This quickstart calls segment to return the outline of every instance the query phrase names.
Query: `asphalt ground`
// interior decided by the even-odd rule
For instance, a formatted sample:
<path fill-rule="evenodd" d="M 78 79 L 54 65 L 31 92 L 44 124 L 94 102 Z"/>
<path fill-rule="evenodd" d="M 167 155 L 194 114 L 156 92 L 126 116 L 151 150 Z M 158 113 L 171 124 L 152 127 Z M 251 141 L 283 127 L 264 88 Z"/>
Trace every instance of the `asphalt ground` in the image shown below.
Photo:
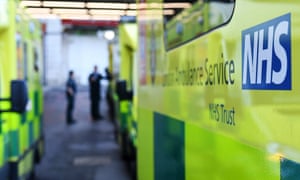
<path fill-rule="evenodd" d="M 76 96 L 74 115 L 76 123 L 71 125 L 67 125 L 65 119 L 66 115 L 66 98 L 63 88 L 52 88 L 44 91 L 44 118 L 45 154 L 40 164 L 36 165 L 35 174 L 37 180 L 131 180 L 130 175 L 126 163 L 122 159 L 120 153 L 120 148 L 116 140 L 115 133 L 115 128 L 111 119 L 109 119 L 108 112 L 109 110 L 105 98 L 102 98 L 100 110 L 104 118 L 102 120 L 95 122 L 92 121 L 90 115 L 90 103 L 87 88 L 80 88 Z"/>

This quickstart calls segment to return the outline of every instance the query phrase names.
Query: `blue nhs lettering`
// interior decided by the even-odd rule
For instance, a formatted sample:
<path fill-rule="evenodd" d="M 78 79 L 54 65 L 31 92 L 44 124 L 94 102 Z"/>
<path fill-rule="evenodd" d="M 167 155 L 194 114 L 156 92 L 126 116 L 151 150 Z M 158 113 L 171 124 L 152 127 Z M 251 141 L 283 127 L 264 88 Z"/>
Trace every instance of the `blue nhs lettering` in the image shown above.
<path fill-rule="evenodd" d="M 242 34 L 242 89 L 276 90 L 291 90 L 291 41 L 290 14 L 284 15 L 243 31 Z"/>

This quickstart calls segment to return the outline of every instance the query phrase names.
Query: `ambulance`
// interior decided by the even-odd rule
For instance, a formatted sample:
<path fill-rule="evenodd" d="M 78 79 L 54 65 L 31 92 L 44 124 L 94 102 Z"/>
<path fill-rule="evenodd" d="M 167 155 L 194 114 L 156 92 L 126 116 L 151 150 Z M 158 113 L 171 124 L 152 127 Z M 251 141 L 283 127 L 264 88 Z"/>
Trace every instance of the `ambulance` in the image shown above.
<path fill-rule="evenodd" d="M 161 180 L 165 179 L 188 180 L 207 179 L 211 180 L 254 179 L 279 179 L 283 180 L 300 179 L 300 120 L 300 71 L 298 70 L 300 55 L 300 1 L 296 0 L 285 1 L 281 0 L 209 0 L 189 1 L 189 6 L 181 11 L 177 11 L 173 14 L 166 14 L 164 9 L 169 3 L 162 1 L 141 0 L 136 3 L 140 7 L 137 15 L 138 36 L 137 59 L 138 82 L 137 93 L 137 161 L 138 179 L 145 180 Z"/>
<path fill-rule="evenodd" d="M 119 72 L 118 76 L 116 80 L 115 91 L 116 96 L 115 100 L 115 104 L 117 117 L 116 125 L 118 141 L 120 145 L 121 149 L 121 154 L 124 159 L 128 162 L 129 169 L 133 177 L 136 177 L 136 163 L 137 129 L 137 66 L 136 56 L 137 42 L 137 26 L 134 19 L 132 22 L 123 20 L 118 26 L 119 44 L 120 57 Z"/>
<path fill-rule="evenodd" d="M 31 19 L 19 5 L 19 1 L 11 0 L 2 0 L 0 3 L 0 62 L 1 64 L 0 71 L 0 93 L 2 100 L 0 106 L 2 111 L 0 115 L 1 119 L 0 175 L 0 179 L 33 179 L 35 163 L 39 162 L 43 154 L 43 147 L 44 141 L 42 129 L 42 111 L 43 106 L 41 78 L 41 69 L 38 68 L 42 65 L 42 58 L 41 39 L 42 35 L 41 30 L 41 25 L 37 22 Z"/>

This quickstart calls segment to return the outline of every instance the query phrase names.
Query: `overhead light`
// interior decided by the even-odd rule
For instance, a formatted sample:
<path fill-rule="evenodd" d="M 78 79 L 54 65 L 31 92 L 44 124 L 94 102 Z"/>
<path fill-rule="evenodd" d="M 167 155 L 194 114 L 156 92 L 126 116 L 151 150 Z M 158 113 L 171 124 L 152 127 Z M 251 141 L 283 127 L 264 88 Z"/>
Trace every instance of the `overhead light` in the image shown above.
<path fill-rule="evenodd" d="M 54 8 L 53 10 L 52 8 L 52 13 L 57 14 L 78 14 L 76 15 L 81 14 L 87 14 L 88 10 L 84 9 L 66 9 L 58 8 Z"/>
<path fill-rule="evenodd" d="M 137 5 L 135 4 L 129 4 L 128 8 L 131 9 L 137 9 Z"/>
<path fill-rule="evenodd" d="M 83 2 L 73 2 L 57 1 L 43 1 L 43 6 L 46 7 L 61 7 L 76 8 L 83 8 L 85 7 L 85 3 Z"/>
<path fill-rule="evenodd" d="M 165 8 L 190 8 L 191 6 L 191 4 L 189 3 L 162 3 L 164 4 L 158 3 L 152 3 L 148 4 L 144 3 L 137 3 L 139 4 L 131 3 L 133 4 L 129 4 L 128 9 L 144 9 L 149 8 L 153 9 L 158 8 L 156 9 Z"/>
<path fill-rule="evenodd" d="M 175 11 L 171 9 L 165 9 L 167 10 L 163 10 L 163 14 L 166 15 L 174 15 L 175 13 Z M 126 13 L 127 16 L 135 16 L 137 15 L 137 11 L 135 10 L 127 10 Z M 144 12 L 154 13 L 155 14 L 160 14 L 158 13 L 162 11 L 158 10 L 145 10 Z"/>
<path fill-rule="evenodd" d="M 32 14 L 50 14 L 50 10 L 51 12 L 50 8 L 29 8 L 25 9 L 27 13 Z"/>
<path fill-rule="evenodd" d="M 115 36 L 115 32 L 111 30 L 108 30 L 104 32 L 104 38 L 109 41 L 113 40 Z"/>
<path fill-rule="evenodd" d="M 88 7 L 86 8 L 94 8 L 109 9 L 126 9 L 128 8 L 128 4 L 126 3 L 100 3 L 88 2 L 86 6 Z"/>
<path fill-rule="evenodd" d="M 190 8 L 191 6 L 191 4 L 189 3 L 164 3 L 163 6 L 165 8 Z"/>
<path fill-rule="evenodd" d="M 129 4 L 129 9 L 144 9 L 148 7 L 146 3 L 141 3 L 137 4 L 135 3 L 131 3 L 133 4 Z"/>
<path fill-rule="evenodd" d="M 129 4 L 129 9 L 138 9 L 155 8 L 181 8 L 179 9 L 184 8 L 190 8 L 191 6 L 191 4 L 189 3 L 162 3 L 164 4 L 158 3 L 152 3 L 148 5 L 145 3 L 137 3 L 139 4 L 131 3 L 133 4 Z"/>
<path fill-rule="evenodd" d="M 125 15 L 125 11 L 123 10 L 102 10 L 96 9 L 92 9 L 88 11 L 90 12 L 89 13 L 93 15 Z"/>
<path fill-rule="evenodd" d="M 41 2 L 39 1 L 21 1 L 20 5 L 23 7 L 29 7 L 27 6 L 34 7 L 40 7 L 41 6 Z"/>

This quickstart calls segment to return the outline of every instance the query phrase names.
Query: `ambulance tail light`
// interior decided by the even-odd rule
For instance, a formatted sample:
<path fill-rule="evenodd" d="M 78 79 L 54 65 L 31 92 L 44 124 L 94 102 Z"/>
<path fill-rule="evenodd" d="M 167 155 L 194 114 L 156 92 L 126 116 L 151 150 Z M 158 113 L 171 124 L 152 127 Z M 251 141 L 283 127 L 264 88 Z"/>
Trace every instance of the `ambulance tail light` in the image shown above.
<path fill-rule="evenodd" d="M 0 101 L 9 101 L 11 104 L 11 108 L 9 109 L 4 110 L 0 109 L 0 113 L 5 112 L 11 112 L 22 113 L 26 111 L 26 106 L 28 102 L 28 94 L 26 82 L 23 80 L 12 80 L 10 86 L 11 86 L 11 90 L 10 91 L 11 97 L 9 98 L 1 98 Z"/>
<path fill-rule="evenodd" d="M 26 107 L 28 100 L 28 95 L 27 86 L 25 82 L 26 81 L 20 80 L 14 80 L 12 81 L 11 82 L 11 111 L 14 112 L 22 113 L 26 111 Z"/>
<path fill-rule="evenodd" d="M 126 80 L 121 80 L 117 82 L 116 87 L 116 92 L 119 98 L 119 100 L 132 100 L 133 92 L 131 91 L 127 91 L 127 84 Z"/>

